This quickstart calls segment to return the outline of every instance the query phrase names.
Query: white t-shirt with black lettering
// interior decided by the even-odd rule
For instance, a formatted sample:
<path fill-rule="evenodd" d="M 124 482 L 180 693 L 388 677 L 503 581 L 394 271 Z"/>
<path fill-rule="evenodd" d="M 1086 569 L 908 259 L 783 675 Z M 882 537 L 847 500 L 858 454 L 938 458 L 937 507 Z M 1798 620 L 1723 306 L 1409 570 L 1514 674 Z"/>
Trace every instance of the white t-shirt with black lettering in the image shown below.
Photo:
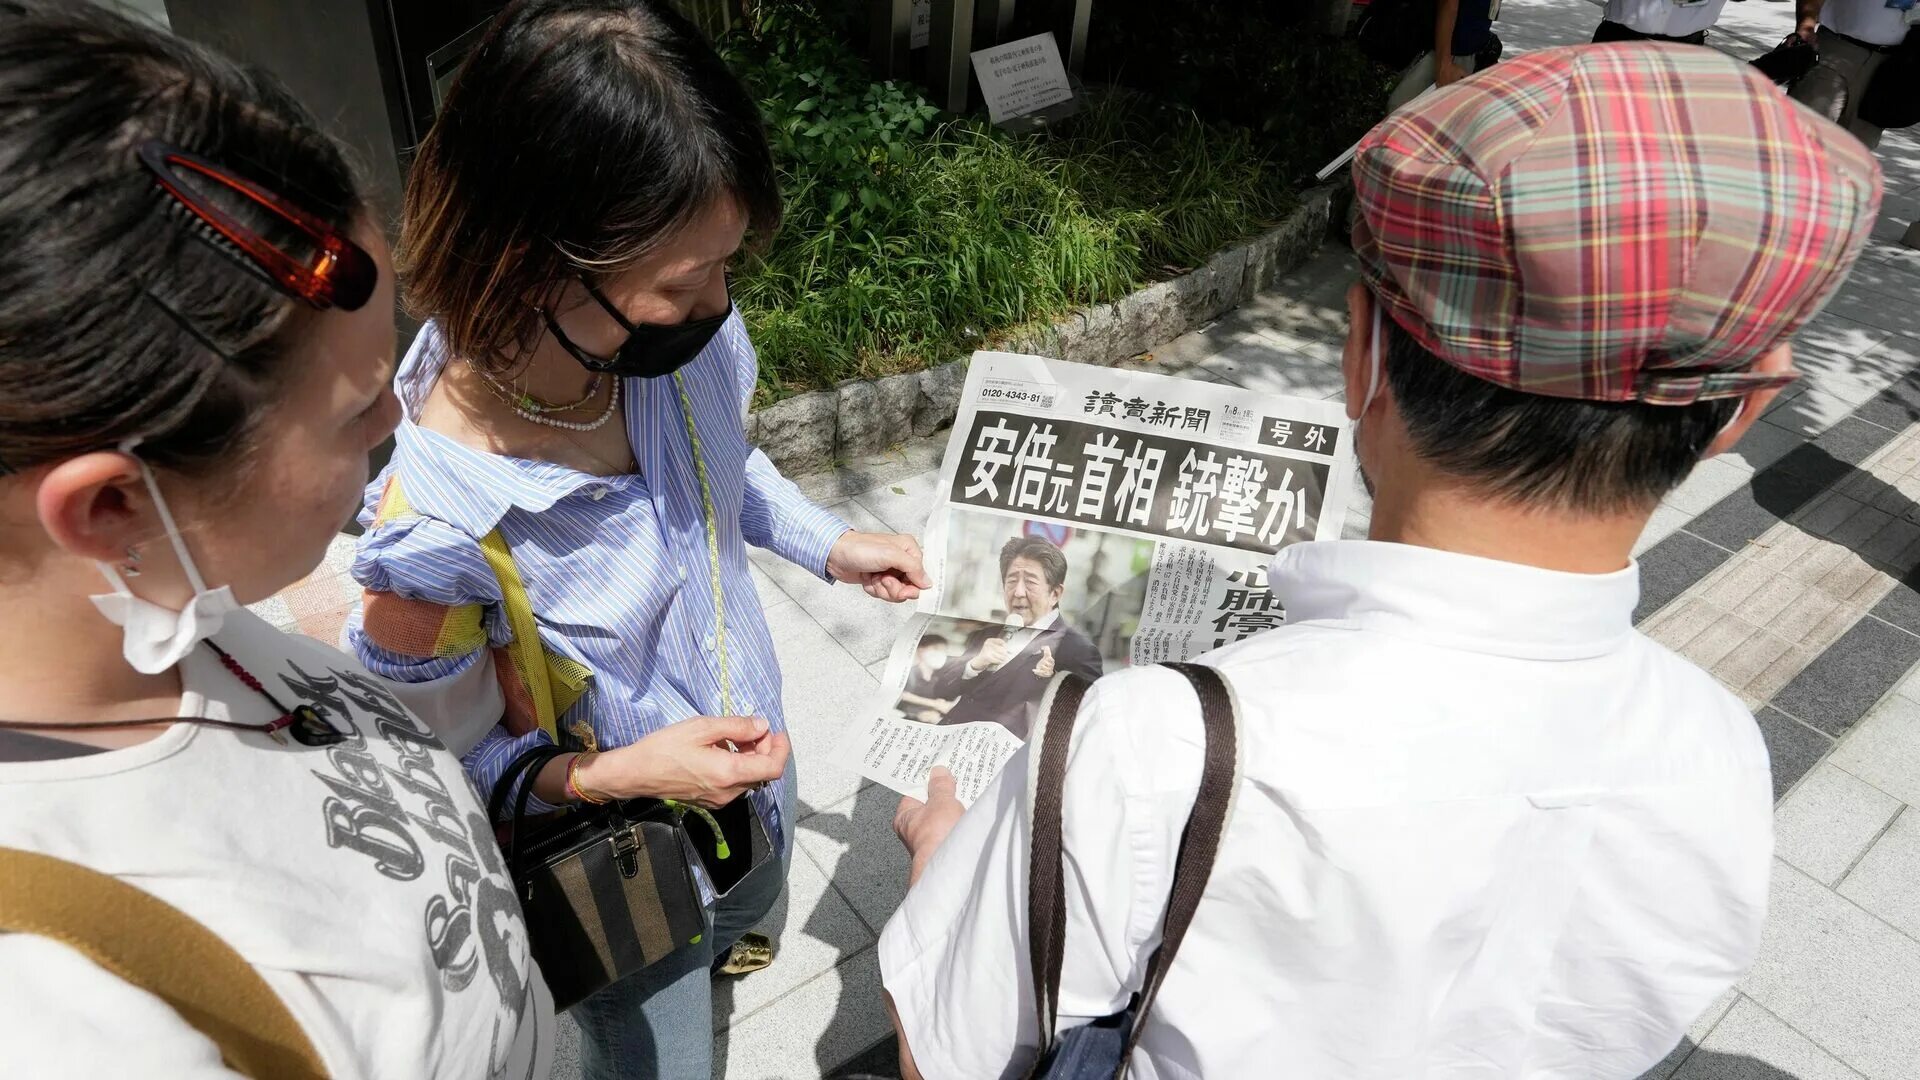
<path fill-rule="evenodd" d="M 51 760 L 0 761 L 0 844 L 50 854 L 107 873 L 145 890 L 206 925 L 251 962 L 305 1030 L 331 1076 L 347 1080 L 538 1080 L 548 1074 L 554 1030 L 552 1000 L 530 956 L 524 920 L 481 805 L 455 758 L 363 668 L 331 647 L 278 631 L 247 612 L 232 613 L 216 640 L 288 707 L 306 703 L 354 737 L 333 747 L 311 748 L 257 734 L 180 723 L 142 745 Z M 0 934 L 0 1051 L 7 1076 L 228 1077 L 216 1047 L 158 998 L 115 977 L 69 947 L 27 934 Z M 182 662 L 182 714 L 267 724 L 276 711 L 202 647 Z"/>

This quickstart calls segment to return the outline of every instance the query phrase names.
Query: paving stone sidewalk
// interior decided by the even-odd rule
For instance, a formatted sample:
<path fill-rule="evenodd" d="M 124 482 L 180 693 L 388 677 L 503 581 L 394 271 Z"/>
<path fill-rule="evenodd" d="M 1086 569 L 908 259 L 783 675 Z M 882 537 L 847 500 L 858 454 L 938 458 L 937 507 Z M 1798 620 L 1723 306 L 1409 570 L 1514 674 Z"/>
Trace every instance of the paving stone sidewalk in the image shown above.
<path fill-rule="evenodd" d="M 1711 670 L 1755 710 L 1775 760 L 1778 836 L 1771 913 L 1761 958 L 1750 975 L 1711 1008 L 1653 1079 L 1726 1080 L 1920 1077 L 1920 811 L 1920 584 L 1920 255 L 1895 243 L 1920 210 L 1920 142 L 1895 132 L 1882 148 L 1888 199 L 1875 239 L 1846 288 L 1796 342 L 1803 379 L 1731 454 L 1705 464 L 1661 505 L 1642 541 L 1642 629 Z M 788 895 L 765 927 L 781 939 L 779 962 L 765 972 L 716 984 L 716 1077 L 788 1080 L 892 1069 L 875 959 L 875 938 L 902 895 L 905 865 L 889 827 L 896 797 L 826 763 L 841 728 L 864 709 L 906 614 L 756 552 L 753 571 L 786 675 L 786 707 L 799 761 L 800 817 Z M 1257 390 L 1336 399 L 1350 256 L 1335 245 L 1237 313 L 1159 349 L 1135 366 Z M 933 502 L 941 440 L 927 441 L 802 482 L 858 528 L 918 532 Z M 346 573 L 352 542 L 344 536 L 314 577 L 260 607 L 277 624 L 333 641 L 355 594 Z M 1587 40 L 1599 10 L 1583 0 L 1506 0 L 1498 28 L 1510 52 Z M 1744 58 L 1759 54 L 1787 32 L 1790 3 L 1730 3 L 1714 44 Z M 578 1075 L 570 1040 L 556 1077 Z M 1365 506 L 1347 522 L 1347 536 L 1365 535 Z"/>

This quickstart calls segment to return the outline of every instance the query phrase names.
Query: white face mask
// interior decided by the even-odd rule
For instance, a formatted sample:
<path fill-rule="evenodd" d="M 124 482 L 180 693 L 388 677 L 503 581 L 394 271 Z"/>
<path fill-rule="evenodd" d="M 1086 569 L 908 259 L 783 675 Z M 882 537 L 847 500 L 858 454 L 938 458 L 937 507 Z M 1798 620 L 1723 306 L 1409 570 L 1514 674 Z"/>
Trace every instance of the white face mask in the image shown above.
<path fill-rule="evenodd" d="M 119 572 L 110 563 L 96 563 L 115 591 L 89 597 L 107 619 L 123 628 L 123 655 L 136 671 L 154 675 L 172 668 L 202 641 L 219 631 L 227 614 L 239 607 L 227 586 L 209 590 L 190 555 L 150 468 L 135 455 L 143 478 L 176 555 L 195 593 L 184 609 L 176 612 L 133 595 Z M 119 448 L 132 455 L 139 440 L 130 440 Z"/>
<path fill-rule="evenodd" d="M 1354 420 L 1356 431 L 1361 420 L 1377 394 L 1382 367 L 1381 355 L 1382 321 L 1379 303 L 1377 299 L 1372 306 L 1371 321 L 1369 382 L 1359 415 Z"/>

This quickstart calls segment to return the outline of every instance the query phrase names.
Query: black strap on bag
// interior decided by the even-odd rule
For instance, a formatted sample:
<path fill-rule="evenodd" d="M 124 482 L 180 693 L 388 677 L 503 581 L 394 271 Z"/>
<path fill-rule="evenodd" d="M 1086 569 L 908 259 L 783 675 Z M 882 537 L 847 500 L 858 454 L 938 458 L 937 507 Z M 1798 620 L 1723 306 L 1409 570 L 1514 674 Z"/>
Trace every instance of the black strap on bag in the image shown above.
<path fill-rule="evenodd" d="M 1043 702 L 1038 714 L 1045 718 L 1038 742 L 1038 781 L 1032 792 L 1028 913 L 1030 970 L 1035 988 L 1034 998 L 1043 1053 L 1054 1030 L 1056 1001 L 1063 960 L 1065 911 L 1062 878 L 1063 795 L 1067 758 L 1078 711 L 1089 684 L 1078 676 L 1066 674 L 1049 689 L 1050 701 Z"/>
<path fill-rule="evenodd" d="M 524 902 L 524 868 L 521 862 L 522 839 L 527 831 L 524 820 L 539 771 L 545 764 L 569 752 L 553 744 L 540 744 L 526 751 L 511 761 L 496 782 L 489 798 L 488 821 L 498 823 L 501 819 L 501 812 L 517 781 L 524 776 L 525 782 L 520 786 L 509 825 L 510 833 L 507 854 L 507 870 Z"/>
<path fill-rule="evenodd" d="M 1204 763 L 1196 798 L 1181 837 L 1160 945 L 1149 960 L 1140 990 L 1122 1012 L 1070 1031 L 1056 1043 L 1053 1038 L 1064 953 L 1066 918 L 1062 868 L 1062 800 L 1073 729 L 1087 684 L 1073 675 L 1063 676 L 1049 691 L 1033 774 L 1029 899 L 1029 951 L 1042 1054 L 1031 1076 L 1063 1079 L 1102 1076 L 1124 1079 L 1154 1002 L 1194 916 L 1212 870 L 1229 813 L 1238 770 L 1236 720 L 1231 691 L 1215 670 L 1194 663 L 1165 664 L 1186 678 L 1199 697 L 1206 737 Z"/>

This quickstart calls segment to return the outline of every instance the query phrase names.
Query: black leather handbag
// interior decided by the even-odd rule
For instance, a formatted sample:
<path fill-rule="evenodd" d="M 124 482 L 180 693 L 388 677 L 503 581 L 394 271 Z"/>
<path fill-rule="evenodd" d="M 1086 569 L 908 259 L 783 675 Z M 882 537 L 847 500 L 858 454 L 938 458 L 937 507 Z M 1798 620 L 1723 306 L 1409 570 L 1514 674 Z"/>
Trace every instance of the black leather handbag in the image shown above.
<path fill-rule="evenodd" d="M 1818 56 L 1816 47 L 1794 34 L 1789 34 L 1769 52 L 1753 59 L 1750 63 L 1778 85 L 1789 88 L 1815 66 Z"/>
<path fill-rule="evenodd" d="M 531 951 L 550 989 L 557 1009 L 566 1009 L 608 985 L 700 941 L 707 930 L 697 873 L 705 875 L 716 896 L 723 896 L 771 855 L 771 842 L 762 822 L 744 797 L 715 812 L 653 799 L 626 800 L 528 819 L 533 776 L 549 761 L 570 751 L 545 744 L 523 753 L 509 765 L 490 794 L 490 819 L 498 822 L 517 781 L 524 776 L 503 841 L 511 877 L 525 913 Z"/>

